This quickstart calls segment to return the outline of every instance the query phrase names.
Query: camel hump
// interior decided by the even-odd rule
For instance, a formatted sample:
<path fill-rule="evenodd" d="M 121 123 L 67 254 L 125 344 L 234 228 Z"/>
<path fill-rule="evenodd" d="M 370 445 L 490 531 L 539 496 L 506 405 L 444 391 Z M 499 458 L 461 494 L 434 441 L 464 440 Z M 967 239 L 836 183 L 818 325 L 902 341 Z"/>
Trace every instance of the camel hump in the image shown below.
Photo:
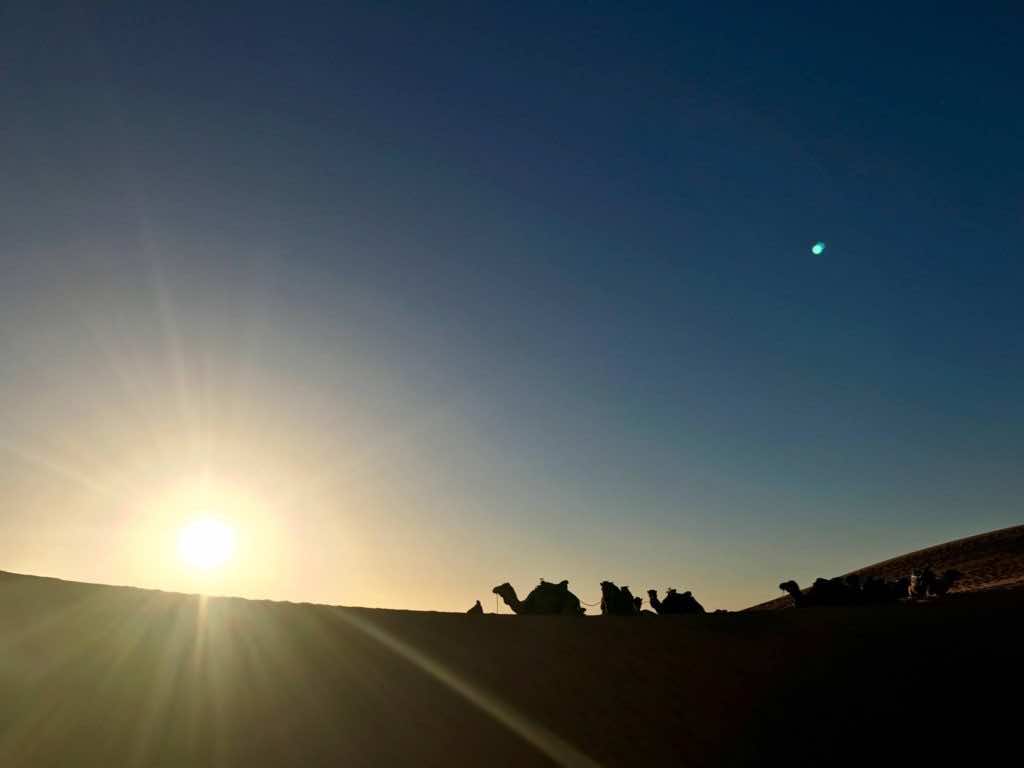
<path fill-rule="evenodd" d="M 523 602 L 526 613 L 557 614 L 576 614 L 581 613 L 579 598 L 568 589 L 568 579 L 555 583 L 541 579 L 540 584 L 532 590 Z"/>

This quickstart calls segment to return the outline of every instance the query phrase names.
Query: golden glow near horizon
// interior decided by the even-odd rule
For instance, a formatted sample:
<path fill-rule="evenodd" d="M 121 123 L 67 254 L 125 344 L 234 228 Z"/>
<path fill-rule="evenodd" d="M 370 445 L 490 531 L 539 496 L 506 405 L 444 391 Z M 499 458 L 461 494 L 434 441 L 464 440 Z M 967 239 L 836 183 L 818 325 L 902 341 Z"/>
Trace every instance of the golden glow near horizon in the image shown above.
<path fill-rule="evenodd" d="M 178 554 L 182 561 L 191 568 L 206 571 L 214 570 L 228 562 L 233 556 L 235 549 L 235 534 L 233 529 L 222 521 L 212 517 L 205 517 L 192 522 L 181 529 L 178 538 Z"/>

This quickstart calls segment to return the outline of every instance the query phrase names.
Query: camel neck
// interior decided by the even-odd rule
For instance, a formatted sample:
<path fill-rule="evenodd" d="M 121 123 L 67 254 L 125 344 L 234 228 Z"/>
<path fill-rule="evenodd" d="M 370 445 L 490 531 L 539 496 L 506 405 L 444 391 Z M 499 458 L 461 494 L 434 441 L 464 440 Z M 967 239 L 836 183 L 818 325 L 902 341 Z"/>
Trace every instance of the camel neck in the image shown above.
<path fill-rule="evenodd" d="M 519 614 L 522 608 L 522 604 L 517 595 L 514 589 L 510 589 L 508 596 L 502 596 L 508 606 L 514 613 Z"/>

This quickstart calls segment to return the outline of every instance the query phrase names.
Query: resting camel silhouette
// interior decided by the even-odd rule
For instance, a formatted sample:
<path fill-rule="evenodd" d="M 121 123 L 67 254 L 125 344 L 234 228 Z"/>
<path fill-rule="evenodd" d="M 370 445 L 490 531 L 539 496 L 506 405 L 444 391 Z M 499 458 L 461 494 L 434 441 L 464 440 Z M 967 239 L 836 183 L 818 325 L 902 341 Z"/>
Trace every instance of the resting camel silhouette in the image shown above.
<path fill-rule="evenodd" d="M 931 595 L 939 597 L 946 595 L 956 582 L 962 578 L 962 573 L 955 569 L 950 569 L 945 571 L 941 577 L 937 577 L 933 582 L 931 591 Z"/>
<path fill-rule="evenodd" d="M 656 612 L 661 615 L 702 614 L 706 612 L 702 605 L 693 597 L 691 592 L 687 591 L 681 594 L 674 588 L 669 588 L 664 600 L 659 599 L 657 591 L 653 589 L 648 590 L 649 602 Z"/>
<path fill-rule="evenodd" d="M 627 585 L 621 588 L 609 581 L 602 581 L 600 586 L 602 591 L 601 606 L 601 615 L 623 615 L 628 616 L 639 615 L 639 609 Z"/>
<path fill-rule="evenodd" d="M 938 578 L 928 566 L 921 569 L 915 569 L 911 576 L 892 581 L 871 576 L 863 580 L 856 574 L 828 579 L 818 577 L 809 589 L 801 591 L 797 582 L 791 580 L 780 583 L 779 588 L 791 595 L 794 607 L 811 606 L 833 606 L 870 605 L 897 602 L 904 599 L 922 599 L 929 596 L 941 596 L 946 594 L 962 574 L 952 569 Z"/>
<path fill-rule="evenodd" d="M 540 584 L 531 591 L 525 600 L 520 601 L 514 589 L 507 581 L 493 588 L 492 592 L 500 596 L 513 612 L 519 615 L 566 615 L 579 616 L 585 613 L 578 597 L 568 590 L 568 581 L 564 580 L 556 584 L 541 579 Z"/>
<path fill-rule="evenodd" d="M 897 602 L 909 595 L 910 577 L 903 577 L 894 581 L 884 579 L 873 576 L 868 576 L 861 586 L 861 593 L 862 601 L 866 604 L 877 604 Z"/>
<path fill-rule="evenodd" d="M 914 570 L 910 578 L 909 595 L 911 599 L 922 599 L 930 596 L 939 597 L 946 595 L 952 587 L 963 575 L 955 569 L 946 570 L 942 576 L 937 576 L 929 565 L 922 568 Z"/>
<path fill-rule="evenodd" d="M 779 589 L 787 592 L 792 598 L 795 607 L 826 605 L 848 605 L 856 602 L 854 596 L 842 578 L 825 579 L 818 577 L 808 590 L 802 592 L 796 581 L 791 580 L 780 583 Z"/>

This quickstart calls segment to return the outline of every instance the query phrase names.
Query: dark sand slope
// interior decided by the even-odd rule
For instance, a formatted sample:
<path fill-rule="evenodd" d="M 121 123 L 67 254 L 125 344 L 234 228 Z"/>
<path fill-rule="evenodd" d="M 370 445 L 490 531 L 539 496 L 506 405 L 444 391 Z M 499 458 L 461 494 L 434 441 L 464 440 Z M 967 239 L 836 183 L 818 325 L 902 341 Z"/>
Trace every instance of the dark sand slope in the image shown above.
<path fill-rule="evenodd" d="M 964 576 L 953 588 L 954 593 L 973 592 L 992 589 L 1024 588 L 1024 525 L 1020 525 L 959 539 L 898 556 L 851 572 L 859 575 L 895 579 L 910 575 L 913 569 L 929 565 L 939 574 L 948 569 L 958 569 Z M 750 610 L 776 609 L 790 607 L 792 603 L 788 596 L 783 596 L 752 607 Z M 819 574 L 828 578 L 838 574 Z M 800 585 L 807 588 L 810 583 Z"/>
<path fill-rule="evenodd" d="M 1016 740 L 1019 705 L 1003 704 L 992 690 L 1003 689 L 1019 701 L 1022 590 L 1005 590 L 951 597 L 942 604 L 748 613 L 678 618 L 587 618 L 483 616 L 384 611 L 197 597 L 0 574 L 0 766 L 219 766 L 504 765 L 694 765 L 763 764 L 774 758 L 794 765 L 865 761 L 888 765 L 904 758 L 941 764 L 983 764 Z"/>

